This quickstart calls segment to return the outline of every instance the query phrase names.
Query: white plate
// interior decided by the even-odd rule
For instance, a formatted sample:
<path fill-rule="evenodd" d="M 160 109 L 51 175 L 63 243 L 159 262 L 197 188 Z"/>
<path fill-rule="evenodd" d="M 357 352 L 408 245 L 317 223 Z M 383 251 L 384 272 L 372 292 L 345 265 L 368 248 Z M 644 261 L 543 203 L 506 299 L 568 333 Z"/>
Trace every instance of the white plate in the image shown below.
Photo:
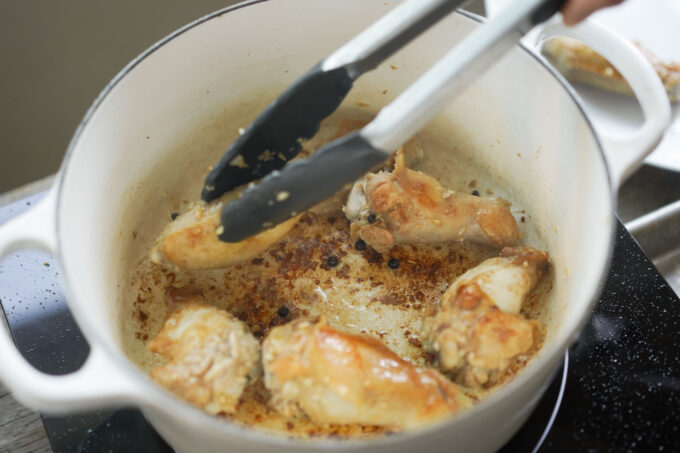
<path fill-rule="evenodd" d="M 594 14 L 593 18 L 615 30 L 627 38 L 644 46 L 666 62 L 680 62 L 680 0 L 627 0 L 620 6 L 604 9 Z M 584 99 L 588 111 L 599 130 L 608 130 L 614 132 L 630 130 L 643 121 L 636 101 L 626 97 L 591 88 L 578 86 L 577 89 Z M 652 165 L 674 171 L 680 171 L 680 107 L 674 104 L 672 123 L 662 141 L 645 162 Z"/>
<path fill-rule="evenodd" d="M 591 17 L 613 29 L 634 42 L 638 42 L 666 62 L 680 62 L 680 0 L 626 0 L 623 4 L 598 11 Z M 632 131 L 642 123 L 642 116 L 639 106 L 635 100 L 627 96 L 612 93 L 582 85 L 574 85 L 586 104 L 586 108 L 598 131 L 613 134 L 623 134 Z M 680 105 L 674 105 L 672 123 L 662 141 L 645 162 L 652 165 L 674 171 L 680 171 Z M 487 15 L 497 14 L 514 0 L 485 0 Z"/>

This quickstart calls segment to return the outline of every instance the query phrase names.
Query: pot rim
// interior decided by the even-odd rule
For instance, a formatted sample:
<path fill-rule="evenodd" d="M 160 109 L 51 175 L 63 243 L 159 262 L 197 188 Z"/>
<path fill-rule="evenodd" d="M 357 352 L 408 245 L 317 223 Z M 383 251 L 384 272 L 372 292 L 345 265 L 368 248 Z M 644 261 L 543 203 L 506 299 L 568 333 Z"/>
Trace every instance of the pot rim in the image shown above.
<path fill-rule="evenodd" d="M 96 342 L 107 354 L 114 364 L 126 371 L 137 386 L 142 388 L 146 397 L 136 401 L 142 411 L 151 408 L 183 417 L 199 418 L 201 425 L 212 430 L 239 437 L 244 440 L 276 447 L 319 448 L 338 450 L 359 448 L 363 446 L 386 447 L 392 444 L 415 439 L 465 421 L 487 407 L 494 405 L 518 388 L 534 373 L 520 372 L 514 379 L 473 407 L 448 419 L 418 429 L 372 439 L 357 439 L 335 440 L 325 438 L 308 440 L 289 438 L 276 433 L 217 418 L 189 404 L 152 382 L 147 375 L 129 361 L 121 350 L 112 346 L 99 331 L 89 326 L 76 309 L 73 315 L 88 341 Z M 62 239 L 60 217 L 63 199 L 63 181 L 67 176 L 71 160 L 80 137 L 101 104 L 123 79 L 137 66 L 156 51 L 176 38 L 204 23 L 242 8 L 274 0 L 246 0 L 206 15 L 176 30 L 152 45 L 127 64 L 104 88 L 95 99 L 79 123 L 69 144 L 54 183 L 56 187 L 56 205 L 55 216 L 58 259 L 61 266 L 65 293 L 71 298 L 72 293 L 69 282 L 73 281 L 61 257 Z M 616 222 L 612 221 L 608 234 L 606 259 L 591 299 L 580 320 L 559 344 L 555 344 L 548 355 L 543 348 L 541 356 L 532 360 L 534 372 L 554 361 L 558 364 L 564 360 L 564 352 L 578 337 L 593 310 L 598 297 L 604 286 L 611 261 Z M 561 74 L 536 53 L 520 42 L 518 46 L 554 77 L 579 110 L 587 125 L 596 144 L 599 157 L 602 162 L 610 196 L 611 215 L 614 221 L 615 195 L 610 171 L 601 141 L 591 120 L 586 113 L 582 100 Z M 457 9 L 454 13 L 482 24 L 486 19 L 473 13 Z M 541 395 L 547 386 L 543 386 L 539 392 Z"/>

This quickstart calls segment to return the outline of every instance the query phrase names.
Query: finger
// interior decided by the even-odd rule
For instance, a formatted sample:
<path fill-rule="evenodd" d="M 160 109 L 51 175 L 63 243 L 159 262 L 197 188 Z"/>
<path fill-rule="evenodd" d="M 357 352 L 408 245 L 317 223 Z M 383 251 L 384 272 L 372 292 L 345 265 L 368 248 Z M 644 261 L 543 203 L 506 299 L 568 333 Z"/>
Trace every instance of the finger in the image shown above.
<path fill-rule="evenodd" d="M 623 0 L 569 0 L 562 9 L 563 19 L 565 24 L 570 26 L 579 23 L 595 11 L 602 8 L 620 3 Z"/>

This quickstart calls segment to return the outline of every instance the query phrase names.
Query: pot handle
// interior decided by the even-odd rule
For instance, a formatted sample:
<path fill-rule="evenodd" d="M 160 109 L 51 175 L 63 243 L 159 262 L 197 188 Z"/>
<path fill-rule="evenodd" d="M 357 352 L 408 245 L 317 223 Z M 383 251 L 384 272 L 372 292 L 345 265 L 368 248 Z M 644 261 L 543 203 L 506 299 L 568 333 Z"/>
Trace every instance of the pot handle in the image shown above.
<path fill-rule="evenodd" d="M 27 362 L 17 349 L 11 337 L 9 329 L 5 322 L 0 320 L 0 355 L 2 362 L 0 369 L 0 380 L 22 404 L 45 412 L 59 414 L 109 406 L 119 406 L 135 402 L 138 404 L 143 394 L 98 345 L 92 343 L 88 358 L 79 370 L 71 374 L 56 376 L 40 372 Z M 55 186 L 48 193 L 35 207 L 0 226 L 0 258 L 16 250 L 28 248 L 41 249 L 55 255 L 57 249 L 56 232 L 54 225 L 57 198 Z"/>
<path fill-rule="evenodd" d="M 599 132 L 607 160 L 612 186 L 617 189 L 625 179 L 637 169 L 645 157 L 652 152 L 661 139 L 671 120 L 671 111 L 670 102 L 659 76 L 640 50 L 631 42 L 616 32 L 590 18 L 573 27 L 565 27 L 559 14 L 553 20 L 532 31 L 531 36 L 537 50 L 544 41 L 553 37 L 569 37 L 579 40 L 606 58 L 623 76 L 631 87 L 641 106 L 645 121 L 640 128 L 626 136 L 615 136 Z"/>

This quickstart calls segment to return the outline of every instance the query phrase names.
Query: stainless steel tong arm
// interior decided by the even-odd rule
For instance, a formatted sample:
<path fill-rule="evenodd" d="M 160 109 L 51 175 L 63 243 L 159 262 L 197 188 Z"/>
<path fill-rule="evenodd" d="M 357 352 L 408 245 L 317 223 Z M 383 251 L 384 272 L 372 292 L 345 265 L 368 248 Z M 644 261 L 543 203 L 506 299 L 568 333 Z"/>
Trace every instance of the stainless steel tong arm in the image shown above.
<path fill-rule="evenodd" d="M 456 8 L 465 4 L 469 0 L 406 0 L 374 23 L 321 62 L 322 71 L 331 71 L 338 68 L 344 67 L 353 80 L 363 73 L 378 66 L 384 60 Z"/>
<path fill-rule="evenodd" d="M 350 134 L 324 146 L 307 159 L 289 163 L 282 171 L 269 174 L 256 185 L 246 190 L 239 199 L 223 207 L 220 240 L 234 242 L 242 240 L 298 214 L 330 196 L 380 163 L 437 115 L 450 102 L 488 68 L 492 66 L 534 25 L 547 19 L 559 10 L 563 0 L 515 0 L 506 10 L 472 32 L 388 106 L 384 107 L 375 119 L 360 131 Z M 330 57 L 338 63 L 352 61 L 358 65 L 371 63 L 376 54 L 386 48 L 386 43 L 370 46 L 371 28 Z M 402 24 L 399 14 L 386 22 L 391 31 L 380 36 L 394 35 Z M 409 0 L 404 4 L 409 5 L 425 0 Z"/>
<path fill-rule="evenodd" d="M 261 113 L 228 148 L 206 177 L 201 196 L 203 200 L 210 201 L 235 188 L 261 178 L 275 170 L 280 170 L 301 151 L 301 142 L 314 136 L 319 129 L 321 121 L 337 109 L 360 75 L 376 67 L 387 58 L 467 0 L 407 0 L 397 6 L 362 33 L 308 71 L 269 105 Z M 274 155 L 276 159 L 262 159 L 262 155 Z"/>
<path fill-rule="evenodd" d="M 374 147 L 391 153 L 418 132 L 481 74 L 500 59 L 542 17 L 535 17 L 534 13 L 540 7 L 550 3 L 543 0 L 516 0 L 509 9 L 490 20 L 483 26 L 479 27 L 467 36 L 398 97 L 380 111 L 376 118 L 362 129 L 360 135 Z"/>

